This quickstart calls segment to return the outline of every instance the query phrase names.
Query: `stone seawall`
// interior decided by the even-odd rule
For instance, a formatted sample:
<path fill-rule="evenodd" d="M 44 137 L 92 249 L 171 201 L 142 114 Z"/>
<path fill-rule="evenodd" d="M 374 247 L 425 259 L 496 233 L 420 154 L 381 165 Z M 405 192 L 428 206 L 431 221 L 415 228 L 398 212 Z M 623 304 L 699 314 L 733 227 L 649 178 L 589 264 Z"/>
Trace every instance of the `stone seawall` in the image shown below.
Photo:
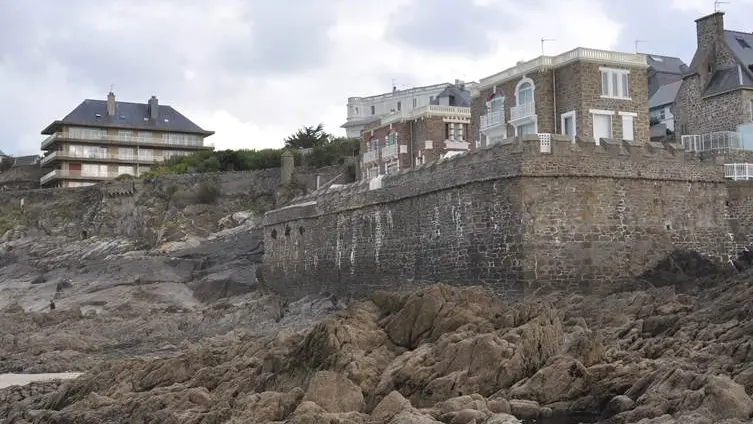
<path fill-rule="evenodd" d="M 269 286 L 288 296 L 299 296 L 322 290 L 357 296 L 378 289 L 400 289 L 440 281 L 456 284 L 488 284 L 502 293 L 517 296 L 541 289 L 559 288 L 607 292 L 626 279 L 634 278 L 678 248 L 692 249 L 718 261 L 727 261 L 734 248 L 727 219 L 729 200 L 721 166 L 702 161 L 674 146 L 666 150 L 662 145 L 621 142 L 571 143 L 554 135 L 550 149 L 543 146 L 535 135 L 426 165 L 381 179 L 381 188 L 373 188 L 368 181 L 313 193 L 295 200 L 292 206 L 268 212 L 265 217 L 265 278 Z"/>

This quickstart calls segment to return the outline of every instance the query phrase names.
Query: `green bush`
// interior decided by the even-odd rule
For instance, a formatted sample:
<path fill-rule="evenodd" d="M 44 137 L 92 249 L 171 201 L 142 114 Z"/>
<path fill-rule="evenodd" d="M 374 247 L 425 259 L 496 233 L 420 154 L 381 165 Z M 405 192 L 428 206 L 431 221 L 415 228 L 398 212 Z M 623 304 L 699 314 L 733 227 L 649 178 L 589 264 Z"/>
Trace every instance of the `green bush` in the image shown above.
<path fill-rule="evenodd" d="M 220 196 L 221 192 L 220 188 L 216 185 L 206 182 L 202 182 L 199 186 L 195 195 L 195 202 L 199 204 L 210 204 L 215 203 Z"/>

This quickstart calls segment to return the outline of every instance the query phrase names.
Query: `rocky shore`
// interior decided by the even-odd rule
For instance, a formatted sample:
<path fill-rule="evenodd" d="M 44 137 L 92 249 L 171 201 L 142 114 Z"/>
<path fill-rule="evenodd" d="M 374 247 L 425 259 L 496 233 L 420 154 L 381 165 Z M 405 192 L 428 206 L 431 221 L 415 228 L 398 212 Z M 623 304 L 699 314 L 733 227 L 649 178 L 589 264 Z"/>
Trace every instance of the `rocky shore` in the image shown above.
<path fill-rule="evenodd" d="M 76 380 L 40 382 L 0 389 L 0 423 L 405 423 L 496 424 L 525 422 L 554 423 L 596 422 L 620 424 L 727 423 L 752 422 L 753 401 L 753 272 L 689 268 L 694 259 L 673 262 L 687 273 L 665 267 L 625 291 L 604 297 L 552 293 L 517 302 L 501 299 L 484 287 L 457 287 L 441 284 L 404 294 L 380 292 L 348 304 L 330 297 L 312 297 L 289 303 L 257 287 L 255 275 L 263 254 L 257 221 L 243 214 L 225 218 L 224 230 L 203 238 L 191 237 L 153 249 L 139 250 L 126 239 L 94 237 L 74 241 L 18 228 L 0 240 L 0 373 L 84 372 Z M 49 311 L 49 300 L 55 298 L 56 310 Z"/>

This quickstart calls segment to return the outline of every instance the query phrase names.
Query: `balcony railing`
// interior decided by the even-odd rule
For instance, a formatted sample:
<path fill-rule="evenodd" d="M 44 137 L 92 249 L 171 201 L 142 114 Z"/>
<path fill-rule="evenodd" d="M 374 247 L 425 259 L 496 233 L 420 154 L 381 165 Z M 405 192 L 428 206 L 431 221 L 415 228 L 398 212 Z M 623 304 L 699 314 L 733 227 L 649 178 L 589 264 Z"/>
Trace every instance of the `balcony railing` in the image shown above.
<path fill-rule="evenodd" d="M 187 144 L 173 140 L 166 140 L 159 138 L 140 138 L 136 136 L 131 136 L 111 135 L 107 134 L 95 137 L 74 135 L 64 132 L 57 132 L 47 137 L 42 143 L 41 147 L 43 150 L 50 146 L 55 141 L 61 139 L 69 140 L 92 141 L 102 141 L 130 145 L 169 146 L 185 148 L 202 149 L 209 149 L 214 147 L 212 142 L 199 141 L 198 144 Z"/>
<path fill-rule="evenodd" d="M 535 113 L 535 106 L 534 102 L 529 103 L 515 106 L 511 107 L 510 120 L 513 121 L 518 120 L 533 116 Z"/>
<path fill-rule="evenodd" d="M 468 150 L 469 148 L 469 143 L 464 141 L 449 140 L 445 140 L 445 148 L 448 150 Z"/>
<path fill-rule="evenodd" d="M 40 180 L 40 184 L 43 185 L 52 180 L 62 178 L 75 178 L 95 180 L 106 180 L 115 178 L 122 174 L 118 172 L 110 172 L 86 173 L 82 171 L 60 170 L 53 170 L 43 176 Z M 138 176 L 147 171 L 138 171 L 138 175 L 132 174 L 130 175 Z"/>
<path fill-rule="evenodd" d="M 390 159 L 398 156 L 398 145 L 396 144 L 390 144 L 392 145 L 387 145 L 381 149 L 383 159 Z"/>
<path fill-rule="evenodd" d="M 90 153 L 55 151 L 46 156 L 41 161 L 42 166 L 57 158 L 64 159 L 87 159 L 113 161 L 124 162 L 135 162 L 152 163 L 161 161 L 170 157 L 172 155 L 157 156 L 140 154 L 138 155 L 134 154 L 130 155 L 126 154 Z"/>
<path fill-rule="evenodd" d="M 480 117 L 480 130 L 483 131 L 501 125 L 505 125 L 504 118 L 504 110 L 494 110 Z"/>
<path fill-rule="evenodd" d="M 724 164 L 724 170 L 725 178 L 736 180 L 749 180 L 753 179 L 753 164 L 747 163 L 734 163 L 732 164 Z"/>
<path fill-rule="evenodd" d="M 367 163 L 376 162 L 378 158 L 378 150 L 372 150 L 365 152 L 363 155 L 363 159 L 364 163 Z"/>
<path fill-rule="evenodd" d="M 448 116 L 457 118 L 470 120 L 471 115 L 469 107 L 450 106 L 438 105 L 428 105 L 412 110 L 405 110 L 397 112 L 384 116 L 381 120 L 382 125 L 383 125 L 404 120 L 411 120 L 422 116 L 426 117 L 433 116 Z"/>
<path fill-rule="evenodd" d="M 684 135 L 680 138 L 686 151 L 695 152 L 721 152 L 733 150 L 741 150 L 745 149 L 742 138 L 739 133 L 731 131 L 722 131 L 700 135 Z"/>

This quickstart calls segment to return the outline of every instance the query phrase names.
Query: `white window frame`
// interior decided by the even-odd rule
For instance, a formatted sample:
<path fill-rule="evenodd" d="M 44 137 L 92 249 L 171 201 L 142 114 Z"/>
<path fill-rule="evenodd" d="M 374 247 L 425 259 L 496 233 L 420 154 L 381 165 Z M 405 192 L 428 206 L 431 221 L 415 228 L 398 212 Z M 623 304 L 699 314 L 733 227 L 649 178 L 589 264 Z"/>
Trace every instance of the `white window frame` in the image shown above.
<path fill-rule="evenodd" d="M 749 102 L 750 110 L 750 117 L 752 123 L 753 121 L 753 100 L 752 98 Z"/>
<path fill-rule="evenodd" d="M 537 120 L 535 121 L 522 123 L 514 126 L 514 132 L 515 136 L 520 136 L 519 131 L 520 127 L 526 126 L 533 125 L 534 131 L 530 134 L 536 134 L 538 133 L 538 129 Z"/>
<path fill-rule="evenodd" d="M 520 97 L 521 87 L 527 83 L 530 84 L 530 88 L 531 94 L 530 99 L 530 103 L 534 103 L 535 87 L 534 81 L 528 77 L 523 77 L 517 84 L 515 89 L 516 101 L 516 105 L 519 106 L 524 104 L 520 102 Z M 529 88 L 524 88 L 527 90 Z"/>
<path fill-rule="evenodd" d="M 573 124 L 573 134 L 570 136 L 573 141 L 577 134 L 577 122 L 576 117 L 577 115 L 575 110 L 573 110 L 568 112 L 561 114 L 561 134 L 566 135 L 565 130 L 565 126 L 566 118 L 572 118 Z"/>
<path fill-rule="evenodd" d="M 630 93 L 629 70 L 612 68 L 600 67 L 601 87 L 602 87 L 601 98 L 617 99 L 626 100 L 631 100 Z M 605 83 L 605 75 L 606 77 L 606 86 Z"/>
<path fill-rule="evenodd" d="M 623 140 L 634 141 L 636 132 L 635 127 L 635 122 L 638 114 L 634 112 L 618 112 L 622 119 L 622 136 Z M 625 138 L 625 122 L 630 120 L 632 129 L 632 134 L 630 134 L 630 138 Z M 613 127 L 612 130 L 613 132 Z"/>
<path fill-rule="evenodd" d="M 499 110 L 504 110 L 505 95 L 500 95 L 494 97 L 490 100 L 486 102 L 487 110 L 488 114 L 489 113 Z M 495 109 L 494 107 L 495 105 L 499 105 L 499 107 Z"/>
<path fill-rule="evenodd" d="M 589 112 L 592 116 L 592 137 L 595 143 L 599 144 L 599 140 L 595 136 L 595 127 L 594 122 L 593 115 L 608 115 L 610 124 L 609 138 L 614 138 L 614 126 L 613 117 L 616 113 L 614 111 L 595 109 L 589 109 Z"/>
<path fill-rule="evenodd" d="M 386 137 L 385 135 L 385 145 L 388 146 L 392 145 L 396 145 L 398 141 L 398 132 L 396 131 L 392 131 L 394 132 L 390 132 Z"/>

